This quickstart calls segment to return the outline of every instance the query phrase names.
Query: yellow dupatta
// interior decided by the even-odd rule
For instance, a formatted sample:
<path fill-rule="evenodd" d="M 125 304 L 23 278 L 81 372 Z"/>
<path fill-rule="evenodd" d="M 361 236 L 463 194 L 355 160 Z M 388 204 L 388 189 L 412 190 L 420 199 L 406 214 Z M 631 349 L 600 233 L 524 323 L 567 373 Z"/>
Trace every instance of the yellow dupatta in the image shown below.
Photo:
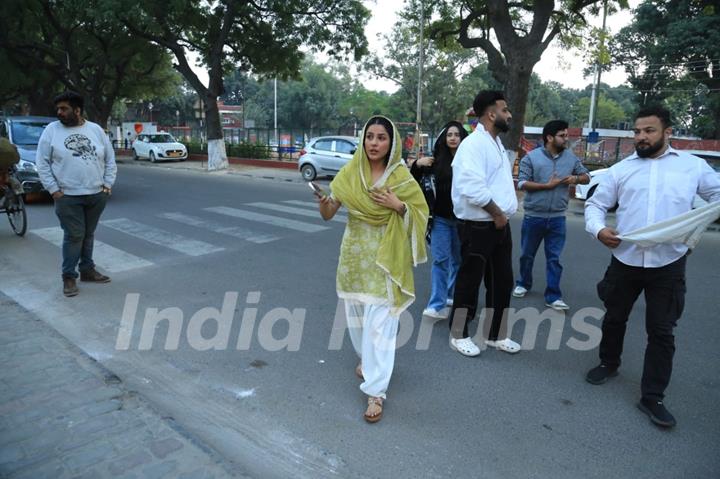
<path fill-rule="evenodd" d="M 342 168 L 331 184 L 332 195 L 344 205 L 352 216 L 372 226 L 387 225 L 374 260 L 376 265 L 384 271 L 387 281 L 387 298 L 394 315 L 398 315 L 412 303 L 415 297 L 412 267 L 427 260 L 425 241 L 425 234 L 429 212 L 423 193 L 402 160 L 399 132 L 391 121 L 393 129 L 393 139 L 388 163 L 384 174 L 375 184 L 371 184 L 371 169 L 362 141 L 350 162 Z M 371 190 L 390 189 L 407 207 L 404 217 L 395 211 L 375 203 L 369 194 Z M 363 129 L 363 139 L 368 126 L 367 123 Z"/>

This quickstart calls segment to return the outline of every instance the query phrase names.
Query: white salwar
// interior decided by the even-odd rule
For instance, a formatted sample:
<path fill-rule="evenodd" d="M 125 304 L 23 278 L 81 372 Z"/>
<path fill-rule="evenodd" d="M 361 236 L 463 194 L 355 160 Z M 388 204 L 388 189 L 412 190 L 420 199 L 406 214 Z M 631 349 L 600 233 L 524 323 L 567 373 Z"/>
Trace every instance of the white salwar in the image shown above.
<path fill-rule="evenodd" d="M 362 363 L 362 370 L 364 381 L 359 387 L 366 395 L 385 399 L 394 366 L 397 333 L 399 324 L 399 317 L 391 315 L 390 307 L 386 305 L 370 304 L 354 300 L 345 299 L 344 301 L 349 335 L 354 348 Z"/>

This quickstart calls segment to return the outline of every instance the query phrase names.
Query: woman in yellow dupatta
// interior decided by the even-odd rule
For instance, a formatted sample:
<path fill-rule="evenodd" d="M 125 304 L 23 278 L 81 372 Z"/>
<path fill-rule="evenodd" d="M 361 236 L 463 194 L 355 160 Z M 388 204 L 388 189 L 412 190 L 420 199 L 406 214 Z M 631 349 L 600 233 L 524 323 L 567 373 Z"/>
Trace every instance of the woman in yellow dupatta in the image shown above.
<path fill-rule="evenodd" d="M 369 120 L 363 129 L 362 144 L 348 164 L 342 168 L 331 184 L 332 196 L 319 196 L 320 212 L 325 221 L 331 219 L 343 204 L 350 215 L 342 242 L 337 273 L 337 295 L 344 300 L 351 341 L 361 360 L 355 371 L 363 380 L 360 388 L 368 397 L 368 407 L 363 417 L 369 422 L 377 422 L 382 416 L 382 408 L 394 364 L 396 337 L 400 315 L 415 299 L 412 267 L 426 261 L 424 236 L 428 218 L 428 207 L 420 188 L 401 159 L 401 138 L 390 120 L 379 115 Z"/>

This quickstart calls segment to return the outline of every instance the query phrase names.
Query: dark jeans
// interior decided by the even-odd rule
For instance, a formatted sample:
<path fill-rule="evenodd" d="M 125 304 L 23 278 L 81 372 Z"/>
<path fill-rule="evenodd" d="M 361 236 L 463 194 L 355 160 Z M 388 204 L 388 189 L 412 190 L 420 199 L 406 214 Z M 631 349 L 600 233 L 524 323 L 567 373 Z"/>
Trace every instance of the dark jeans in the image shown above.
<path fill-rule="evenodd" d="M 486 290 L 486 307 L 492 311 L 492 319 L 487 338 L 491 340 L 498 339 L 503 318 L 506 314 L 513 286 L 512 257 L 512 242 L 510 224 L 501 230 L 496 229 L 493 222 L 458 221 L 458 230 L 461 246 L 461 262 L 456 281 L 453 305 L 450 315 L 450 327 L 454 337 L 468 337 L 468 323 L 474 320 L 477 311 L 479 288 L 484 277 Z"/>
<path fill-rule="evenodd" d="M 62 248 L 62 276 L 66 278 L 77 278 L 76 266 L 81 271 L 86 271 L 94 268 L 94 263 L 92 259 L 94 238 L 94 233 L 101 215 L 105 207 L 107 199 L 107 194 L 102 192 L 92 195 L 71 196 L 65 195 L 55 200 L 55 211 L 64 232 L 64 236 Z"/>
<path fill-rule="evenodd" d="M 533 282 L 532 273 L 535 256 L 540 245 L 544 240 L 544 249 L 546 260 L 546 287 L 544 295 L 546 303 L 551 303 L 563 297 L 560 288 L 560 280 L 562 272 L 562 267 L 560 263 L 560 255 L 564 247 L 566 235 L 566 218 L 563 216 L 548 218 L 525 216 L 522 223 L 521 238 L 520 276 L 516 284 L 530 290 Z"/>
<path fill-rule="evenodd" d="M 645 327 L 648 341 L 645 353 L 641 390 L 642 398 L 662 400 L 672 372 L 672 361 L 675 349 L 673 330 L 684 309 L 686 287 L 685 280 L 686 257 L 660 268 L 647 268 L 628 266 L 613 257 L 604 277 L 597 285 L 598 294 L 607 309 L 602 325 L 602 338 L 599 352 L 602 363 L 614 368 L 620 366 L 627 321 L 632 308 L 640 293 L 644 291 L 646 306 Z"/>

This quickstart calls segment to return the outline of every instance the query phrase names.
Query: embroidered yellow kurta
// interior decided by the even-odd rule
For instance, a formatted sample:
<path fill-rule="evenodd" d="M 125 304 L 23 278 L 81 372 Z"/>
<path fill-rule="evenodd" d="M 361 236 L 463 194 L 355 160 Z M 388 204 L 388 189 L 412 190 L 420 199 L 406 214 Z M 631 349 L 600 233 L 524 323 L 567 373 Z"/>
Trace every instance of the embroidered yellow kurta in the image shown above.
<path fill-rule="evenodd" d="M 348 211 L 349 219 L 342 242 L 337 274 L 337 293 L 340 298 L 360 301 L 371 304 L 383 304 L 389 306 L 393 315 L 398 315 L 412 303 L 415 297 L 412 267 L 427 260 L 424 237 L 428 216 L 428 207 L 421 190 L 402 160 L 399 134 L 393 125 L 393 137 L 388 164 L 382 177 L 372 184 L 370 166 L 363 147 L 358 148 L 353 158 L 338 174 L 331 184 L 333 197 L 342 203 Z M 370 195 L 370 190 L 391 189 L 406 206 L 404 217 L 391 209 L 376 204 Z"/>

